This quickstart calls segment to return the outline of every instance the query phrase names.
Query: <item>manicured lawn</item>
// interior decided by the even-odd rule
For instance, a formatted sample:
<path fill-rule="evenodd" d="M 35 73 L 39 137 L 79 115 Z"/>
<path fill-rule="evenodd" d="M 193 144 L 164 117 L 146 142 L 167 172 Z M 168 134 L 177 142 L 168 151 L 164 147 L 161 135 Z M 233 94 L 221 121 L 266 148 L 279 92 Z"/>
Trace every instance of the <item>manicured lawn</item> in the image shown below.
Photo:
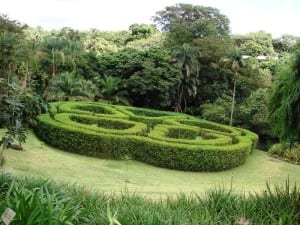
<path fill-rule="evenodd" d="M 290 182 L 300 184 L 300 166 L 286 163 L 279 160 L 268 157 L 266 153 L 258 150 L 251 155 L 244 165 L 233 169 L 221 172 L 185 172 L 159 168 L 135 161 L 131 160 L 121 160 L 123 161 L 98 159 L 65 152 L 46 145 L 35 137 L 31 132 L 28 137 L 27 142 L 24 146 L 25 151 L 5 150 L 5 156 L 6 162 L 3 170 L 12 172 L 13 174 L 31 176 L 39 176 L 53 179 L 59 181 L 74 183 L 105 192 L 120 192 L 126 189 L 130 192 L 137 192 L 145 195 L 158 196 L 166 194 L 176 194 L 182 192 L 188 193 L 193 192 L 198 192 L 202 193 L 219 185 L 224 185 L 228 187 L 232 184 L 235 190 L 240 191 L 260 191 L 266 188 L 266 180 L 272 184 L 283 184 L 288 177 Z M 4 134 L 1 129 L 0 134 Z"/>

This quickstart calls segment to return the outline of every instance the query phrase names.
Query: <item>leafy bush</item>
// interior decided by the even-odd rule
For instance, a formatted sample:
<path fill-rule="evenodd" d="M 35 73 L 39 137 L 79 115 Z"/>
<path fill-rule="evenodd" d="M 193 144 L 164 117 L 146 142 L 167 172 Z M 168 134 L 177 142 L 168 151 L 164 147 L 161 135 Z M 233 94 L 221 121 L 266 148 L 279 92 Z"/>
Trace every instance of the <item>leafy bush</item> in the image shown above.
<path fill-rule="evenodd" d="M 284 153 L 284 157 L 294 162 L 296 162 L 300 163 L 300 147 L 299 145 L 296 149 L 296 147 L 291 149 L 292 150 L 289 150 Z"/>
<path fill-rule="evenodd" d="M 38 117 L 36 132 L 39 137 L 46 142 L 59 148 L 69 151 L 92 156 L 119 159 L 128 155 L 134 159 L 158 166 L 181 170 L 196 171 L 214 171 L 228 169 L 242 164 L 256 144 L 257 140 L 257 136 L 251 132 L 222 125 L 199 119 L 182 114 L 144 109 L 122 106 L 115 106 L 99 103 L 60 102 L 52 104 L 52 109 L 58 106 L 58 113 L 54 114 L 54 119 L 45 114 Z M 105 109 L 110 110 L 110 114 L 103 114 L 104 111 L 87 111 L 87 106 L 91 109 Z M 142 112 L 145 116 L 133 114 L 135 111 Z M 205 138 L 200 137 L 205 133 Z"/>
<path fill-rule="evenodd" d="M 74 73 L 70 73 L 66 72 L 56 75 L 55 77 L 51 84 L 47 87 L 44 93 L 44 96 L 47 101 L 59 101 L 73 99 L 71 98 L 76 99 L 76 98 L 80 99 L 93 100 L 95 96 L 98 92 L 97 88 L 93 82 L 89 80 L 85 80 L 82 76 Z"/>
<path fill-rule="evenodd" d="M 284 149 L 282 145 L 280 144 L 275 144 L 272 146 L 271 147 L 268 152 L 270 155 L 274 155 L 276 156 L 283 157 L 284 153 Z"/>
<path fill-rule="evenodd" d="M 202 105 L 201 104 L 201 109 L 203 118 L 209 120 L 225 124 L 229 124 L 230 112 L 230 98 L 227 96 L 222 96 L 224 97 L 220 97 L 213 103 L 206 103 Z"/>
<path fill-rule="evenodd" d="M 22 143 L 25 143 L 26 137 L 27 127 L 33 124 L 33 120 L 35 117 L 43 112 L 46 112 L 48 108 L 48 104 L 45 103 L 41 97 L 35 94 L 32 90 L 24 88 L 14 82 L 11 83 L 7 81 L 6 85 L 7 85 L 6 90 L 4 95 L 0 95 L 0 127 L 5 127 L 7 131 L 4 136 L 0 138 L 0 146 L 3 150 L 9 147 L 11 147 L 20 150 L 22 149 Z M 2 164 L 3 156 L 3 151 L 0 154 L 0 165 Z"/>
<path fill-rule="evenodd" d="M 268 150 L 269 155 L 281 158 L 292 162 L 299 163 L 300 163 L 300 145 L 295 146 L 291 148 L 288 145 L 284 144 L 275 144 Z"/>
<path fill-rule="evenodd" d="M 80 213 L 81 213 L 80 207 L 80 203 L 73 200 L 71 196 L 66 196 L 55 193 L 48 189 L 48 184 L 46 183 L 42 184 L 41 186 L 31 190 L 32 189 L 25 188 L 21 183 L 17 182 L 13 182 L 8 190 L 7 195 L 5 200 L 8 207 L 17 212 L 14 221 L 15 224 L 27 224 L 25 225 L 35 224 L 46 225 L 51 224 L 55 225 L 66 224 L 79 224 Z"/>

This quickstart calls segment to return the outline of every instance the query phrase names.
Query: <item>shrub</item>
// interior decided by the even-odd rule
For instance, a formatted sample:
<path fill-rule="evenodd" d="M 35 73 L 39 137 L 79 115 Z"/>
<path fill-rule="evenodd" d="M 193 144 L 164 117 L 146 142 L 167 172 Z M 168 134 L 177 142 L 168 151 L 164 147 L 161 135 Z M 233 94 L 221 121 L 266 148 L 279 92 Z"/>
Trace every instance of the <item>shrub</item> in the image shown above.
<path fill-rule="evenodd" d="M 281 144 L 275 144 L 273 145 L 272 145 L 268 152 L 270 155 L 273 155 L 281 157 L 284 155 L 284 149 Z"/>
<path fill-rule="evenodd" d="M 214 171 L 228 169 L 242 164 L 256 144 L 257 140 L 257 136 L 249 131 L 238 129 L 199 119 L 182 114 L 152 110 L 121 106 L 115 106 L 99 103 L 62 102 L 56 103 L 50 107 L 58 112 L 52 118 L 46 114 L 39 116 L 36 131 L 37 135 L 47 143 L 65 150 L 82 154 L 99 157 L 120 159 L 128 155 L 134 159 L 158 166 L 174 169 L 192 171 Z M 139 111 L 139 116 L 133 113 Z M 109 115 L 104 113 L 109 111 Z M 204 134 L 205 138 L 200 137 Z"/>
<path fill-rule="evenodd" d="M 295 146 L 291 148 L 287 145 L 283 144 L 275 144 L 268 150 L 269 155 L 281 158 L 285 160 L 290 161 L 296 163 L 300 163 L 300 145 Z"/>
<path fill-rule="evenodd" d="M 300 146 L 297 147 L 299 148 L 292 148 L 291 150 L 287 150 L 284 154 L 284 157 L 294 162 L 300 163 Z"/>
<path fill-rule="evenodd" d="M 5 199 L 7 206 L 17 213 L 14 219 L 13 224 L 37 224 L 44 225 L 51 224 L 55 225 L 66 224 L 79 224 L 79 219 L 81 216 L 81 209 L 80 202 L 76 202 L 71 196 L 60 195 L 48 189 L 48 184 L 47 182 L 38 187 L 31 189 L 25 187 L 19 182 L 12 182 L 8 191 Z"/>

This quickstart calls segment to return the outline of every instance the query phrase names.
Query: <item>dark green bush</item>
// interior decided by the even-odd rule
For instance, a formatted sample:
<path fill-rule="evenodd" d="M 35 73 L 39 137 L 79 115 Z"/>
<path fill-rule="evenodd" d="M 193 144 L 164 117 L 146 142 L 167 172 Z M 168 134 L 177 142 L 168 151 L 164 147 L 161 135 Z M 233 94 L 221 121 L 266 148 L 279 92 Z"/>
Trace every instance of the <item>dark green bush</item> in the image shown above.
<path fill-rule="evenodd" d="M 84 115 L 83 111 L 78 109 L 81 103 L 77 103 L 68 102 L 66 107 L 62 102 L 58 110 L 65 113 L 57 113 L 54 120 L 48 115 L 42 115 L 38 117 L 36 133 L 44 141 L 59 148 L 69 151 L 92 156 L 120 159 L 128 155 L 137 160 L 158 166 L 174 169 L 192 171 L 214 171 L 228 169 L 239 165 L 243 163 L 253 148 L 255 148 L 256 135 L 250 132 L 206 121 L 175 113 L 161 113 L 161 117 L 134 116 L 132 111 L 128 113 L 128 107 L 120 106 L 111 106 L 94 102 L 95 106 L 110 108 L 113 113 L 110 118 L 96 113 L 92 116 L 89 111 Z M 134 121 L 146 121 L 151 120 L 147 124 Z M 120 119 L 129 116 L 131 120 Z M 73 113 L 68 112 L 74 108 L 76 108 Z M 91 124 L 100 124 L 101 126 L 92 126 Z M 92 103 L 82 103 L 84 106 Z M 200 137 L 205 133 L 205 138 Z"/>

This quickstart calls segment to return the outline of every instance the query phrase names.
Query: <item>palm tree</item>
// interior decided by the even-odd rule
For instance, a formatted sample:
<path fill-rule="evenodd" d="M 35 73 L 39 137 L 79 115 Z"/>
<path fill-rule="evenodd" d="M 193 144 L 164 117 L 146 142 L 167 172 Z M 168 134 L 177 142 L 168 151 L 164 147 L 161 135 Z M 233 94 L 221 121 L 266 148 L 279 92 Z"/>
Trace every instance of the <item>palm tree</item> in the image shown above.
<path fill-rule="evenodd" d="M 127 95 L 127 91 L 123 89 L 123 80 L 117 77 L 107 76 L 105 75 L 104 77 L 99 79 L 96 81 L 98 84 L 100 91 L 100 96 L 104 99 L 111 103 L 116 104 L 130 105 L 129 104 L 129 103 L 125 96 Z"/>
<path fill-rule="evenodd" d="M 245 66 L 245 62 L 243 59 L 241 51 L 238 49 L 234 49 L 227 55 L 229 56 L 224 57 L 221 59 L 221 63 L 224 63 L 227 68 L 228 66 L 230 70 L 233 74 L 233 78 L 234 84 L 233 83 L 232 102 L 231 107 L 230 120 L 229 125 L 232 126 L 233 122 L 233 117 L 235 104 L 236 88 L 236 83 L 239 76 L 240 68 L 244 66 Z"/>
<path fill-rule="evenodd" d="M 181 80 L 177 88 L 175 103 L 175 111 L 178 112 L 182 112 L 182 102 L 184 102 L 184 109 L 186 106 L 186 100 L 187 96 L 195 96 L 197 93 L 197 79 L 199 71 L 199 64 L 196 58 L 197 55 L 195 50 L 194 49 L 190 47 L 190 45 L 185 43 L 181 46 L 178 46 L 173 50 L 172 55 L 175 59 L 178 64 L 181 68 L 182 74 L 183 75 Z"/>
<path fill-rule="evenodd" d="M 72 68 L 72 72 L 76 70 L 75 62 L 74 58 L 78 49 L 78 47 L 76 43 L 65 39 L 59 38 L 47 37 L 40 43 L 38 47 L 37 47 L 39 51 L 45 53 L 43 54 L 51 63 L 51 78 L 52 80 L 55 76 L 57 72 L 57 66 L 58 64 L 62 64 L 64 65 L 66 63 L 70 64 Z"/>
<path fill-rule="evenodd" d="M 48 101 L 52 101 L 65 100 L 74 97 L 78 98 L 79 97 L 84 97 L 90 99 L 88 100 L 93 100 L 98 91 L 98 88 L 90 81 L 85 80 L 80 76 L 73 73 L 61 73 L 63 74 L 58 74 L 54 79 L 52 83 L 46 90 L 44 94 L 44 96 Z"/>
<path fill-rule="evenodd" d="M 82 78 L 80 79 L 77 78 L 76 87 L 74 93 L 74 95 L 81 96 L 85 97 L 91 100 L 93 100 L 98 93 L 99 90 L 98 89 L 96 85 L 90 80 L 86 80 Z"/>

